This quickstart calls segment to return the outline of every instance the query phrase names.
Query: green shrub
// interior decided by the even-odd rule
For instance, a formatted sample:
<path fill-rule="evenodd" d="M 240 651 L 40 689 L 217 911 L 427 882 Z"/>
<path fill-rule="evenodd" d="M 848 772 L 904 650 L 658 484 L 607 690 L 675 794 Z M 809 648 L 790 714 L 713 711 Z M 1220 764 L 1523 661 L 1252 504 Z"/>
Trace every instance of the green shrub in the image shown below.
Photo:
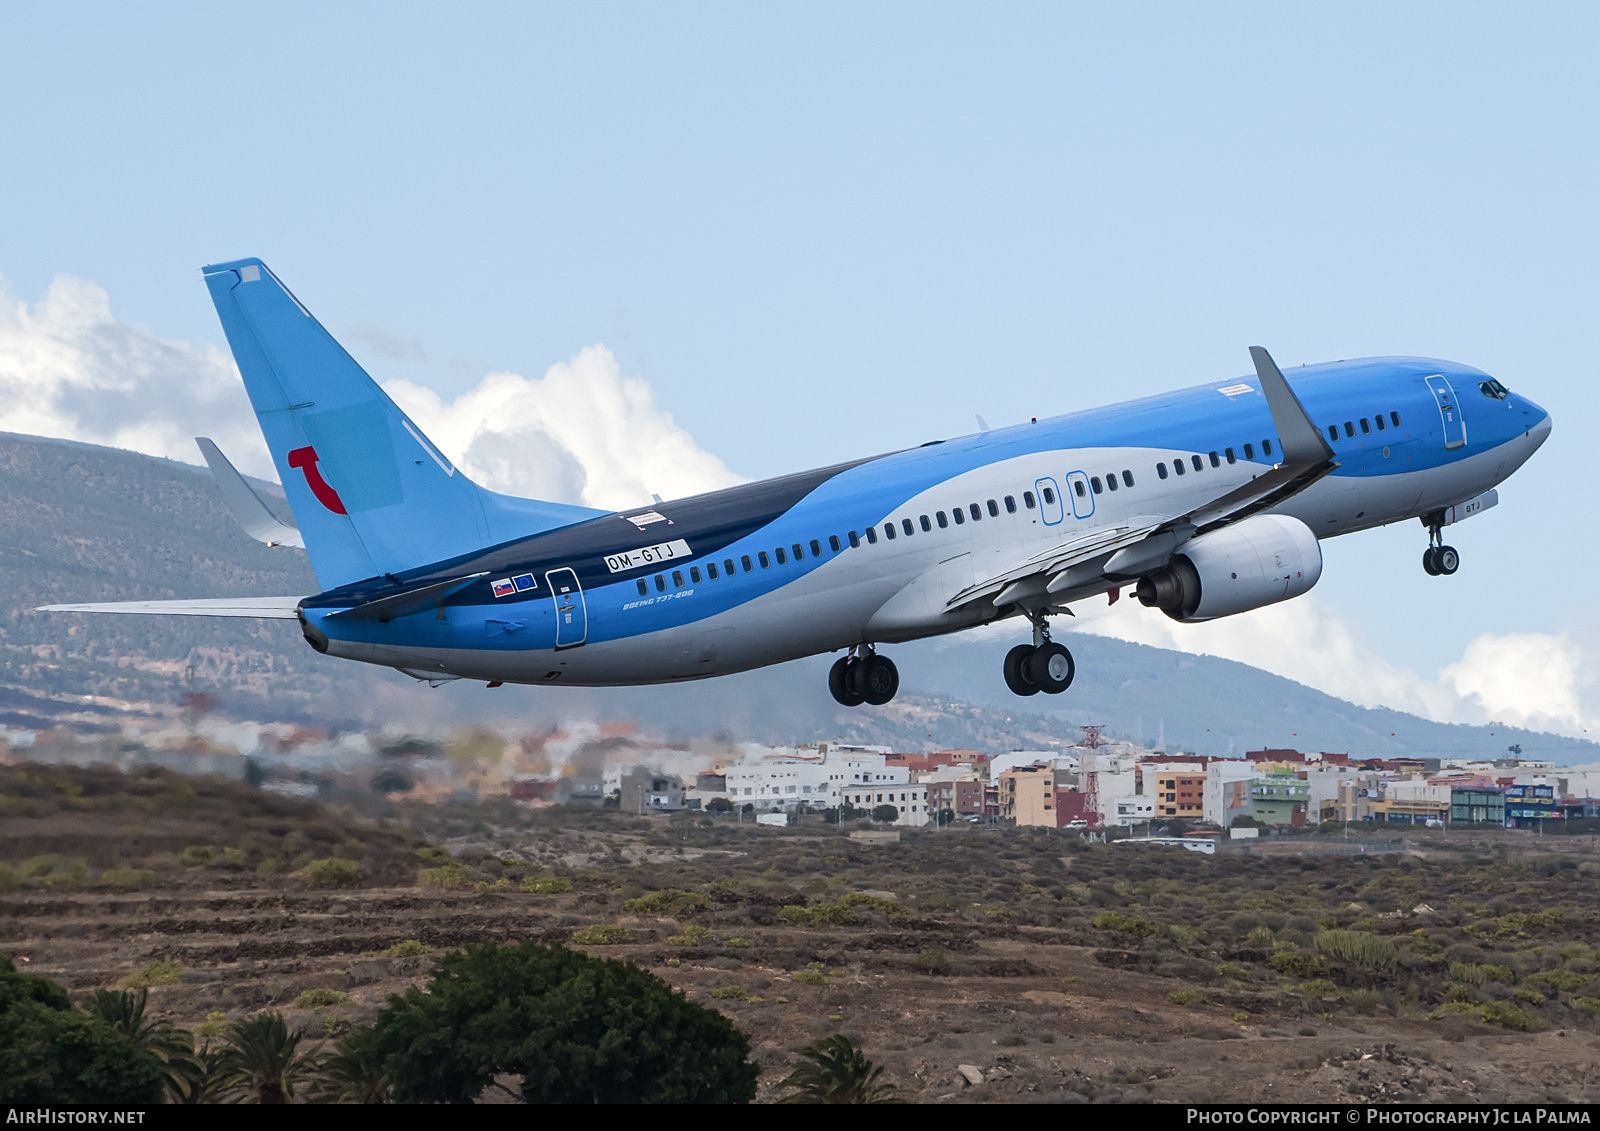
<path fill-rule="evenodd" d="M 0 893 L 10 893 L 19 890 L 23 884 L 23 876 L 9 865 L 0 862 Z"/>
<path fill-rule="evenodd" d="M 392 958 L 403 958 L 423 956 L 432 953 L 432 948 L 416 939 L 408 939 L 392 944 L 385 953 Z"/>
<path fill-rule="evenodd" d="M 527 876 L 521 882 L 520 887 L 523 892 L 542 894 L 552 894 L 570 892 L 573 887 L 571 880 L 566 877 L 557 875 L 548 876 Z"/>
<path fill-rule="evenodd" d="M 1192 928 L 1181 924 L 1170 924 L 1167 929 L 1167 933 L 1173 941 L 1182 946 L 1190 945 L 1195 941 L 1196 933 Z"/>
<path fill-rule="evenodd" d="M 682 946 L 696 945 L 710 937 L 711 933 L 707 928 L 694 924 L 687 924 L 682 927 L 678 934 L 667 937 L 666 941 L 669 945 Z"/>
<path fill-rule="evenodd" d="M 149 963 L 139 971 L 122 979 L 122 986 L 127 989 L 134 989 L 176 984 L 180 982 L 184 969 L 178 962 L 157 960 Z"/>
<path fill-rule="evenodd" d="M 1188 989 L 1169 993 L 1168 1000 L 1174 1004 L 1194 1008 L 1207 1004 L 1207 999 L 1204 994 L 1197 990 Z"/>
<path fill-rule="evenodd" d="M 1570 1006 L 1595 1014 L 1600 1015 L 1600 998 L 1592 997 L 1575 997 L 1570 1000 Z"/>
<path fill-rule="evenodd" d="M 299 1009 L 314 1010 L 322 1009 L 349 1002 L 349 994 L 329 988 L 313 988 L 302 992 L 293 1001 L 294 1007 Z"/>
<path fill-rule="evenodd" d="M 816 986 L 825 985 L 829 982 L 826 975 L 822 970 L 812 969 L 804 969 L 793 973 L 791 977 L 793 981 L 802 984 Z"/>
<path fill-rule="evenodd" d="M 1528 976 L 1525 980 L 1530 983 L 1535 982 L 1546 984 L 1559 991 L 1570 993 L 1575 991 L 1594 979 L 1592 975 L 1565 969 L 1557 969 L 1538 972 Z"/>
<path fill-rule="evenodd" d="M 948 962 L 944 951 L 934 947 L 927 947 L 918 952 L 913 961 L 915 966 L 919 968 L 935 971 L 943 969 Z"/>
<path fill-rule="evenodd" d="M 744 1000 L 747 996 L 745 992 L 739 985 L 729 985 L 713 989 L 711 995 L 713 999 L 722 1000 Z"/>
<path fill-rule="evenodd" d="M 45 854 L 31 859 L 25 867 L 28 875 L 48 885 L 68 885 L 82 882 L 87 876 L 87 866 L 84 861 L 65 857 L 55 854 Z"/>
<path fill-rule="evenodd" d="M 1277 938 L 1271 928 L 1264 926 L 1256 926 L 1249 931 L 1247 937 L 1250 942 L 1262 948 L 1272 948 Z"/>
<path fill-rule="evenodd" d="M 578 929 L 572 934 L 572 942 L 577 945 L 594 946 L 623 945 L 634 941 L 631 932 L 620 926 L 595 924 Z"/>
<path fill-rule="evenodd" d="M 792 924 L 810 926 L 835 925 L 847 925 L 856 924 L 857 920 L 850 907 L 842 903 L 832 904 L 822 902 L 813 906 L 807 907 L 796 905 L 784 906 L 779 913 L 781 919 Z"/>
<path fill-rule="evenodd" d="M 362 869 L 356 862 L 334 857 L 314 861 L 296 873 L 314 888 L 341 888 L 355 886 L 365 877 Z"/>
<path fill-rule="evenodd" d="M 711 901 L 704 895 L 676 889 L 663 889 L 625 902 L 624 910 L 632 914 L 680 916 L 687 913 L 709 910 Z"/>
<path fill-rule="evenodd" d="M 1307 951 L 1296 949 L 1277 952 L 1270 957 L 1269 963 L 1274 970 L 1287 975 L 1302 979 L 1311 978 L 1326 972 L 1328 964 L 1321 955 Z"/>
<path fill-rule="evenodd" d="M 241 868 L 247 864 L 248 853 L 240 847 L 225 847 L 222 852 L 222 861 L 225 866 Z"/>
<path fill-rule="evenodd" d="M 256 873 L 261 876 L 270 876 L 275 874 L 279 871 L 280 863 L 276 857 L 269 856 L 264 859 L 257 865 Z"/>
<path fill-rule="evenodd" d="M 1473 986 L 1482 985 L 1488 980 L 1484 967 L 1478 964 L 1458 962 L 1450 962 L 1449 967 L 1449 975 L 1452 980 L 1463 985 Z"/>
<path fill-rule="evenodd" d="M 1309 996 L 1328 998 L 1338 995 L 1339 989 L 1333 982 L 1327 979 L 1312 979 L 1302 983 L 1299 987 L 1300 992 Z"/>
<path fill-rule="evenodd" d="M 858 892 L 844 895 L 838 900 L 840 904 L 847 907 L 864 907 L 882 914 L 891 920 L 913 918 L 913 912 L 898 901 L 893 899 Z"/>
<path fill-rule="evenodd" d="M 448 863 L 454 860 L 448 850 L 437 846 L 422 846 L 415 849 L 415 854 L 421 861 L 430 862 Z"/>
<path fill-rule="evenodd" d="M 1485 1021 L 1515 1030 L 1524 1031 L 1534 1028 L 1537 1022 L 1535 1017 L 1519 1007 L 1503 1000 L 1484 1004 L 1479 1011 L 1481 1016 Z"/>
<path fill-rule="evenodd" d="M 1511 993 L 1513 998 L 1535 1006 L 1544 1005 L 1547 999 L 1543 993 L 1527 988 L 1518 988 Z"/>
<path fill-rule="evenodd" d="M 222 1011 L 212 1011 L 207 1014 L 206 1020 L 194 1028 L 195 1036 L 206 1039 L 215 1039 L 224 1036 L 228 1027 L 228 1018 L 226 1013 Z"/>
<path fill-rule="evenodd" d="M 180 855 L 180 862 L 187 867 L 198 867 L 210 864 L 214 857 L 214 850 L 208 845 L 192 845 L 183 849 Z"/>
<path fill-rule="evenodd" d="M 725 940 L 723 945 L 729 948 L 741 949 L 750 947 L 751 943 L 748 939 L 741 937 L 733 937 Z"/>
<path fill-rule="evenodd" d="M 453 861 L 445 866 L 425 869 L 419 874 L 416 883 L 418 887 L 446 889 L 468 888 L 473 882 L 471 878 L 459 863 Z"/>
<path fill-rule="evenodd" d="M 1315 943 L 1319 952 L 1336 960 L 1357 965 L 1384 968 L 1394 966 L 1398 960 L 1398 950 L 1391 941 L 1367 932 L 1335 929 L 1320 931 L 1315 937 Z"/>
<path fill-rule="evenodd" d="M 103 871 L 99 878 L 101 884 L 110 886 L 123 887 L 139 887 L 148 877 L 148 873 L 132 868 L 110 868 Z"/>
<path fill-rule="evenodd" d="M 1118 932 L 1141 938 L 1152 937 L 1159 933 L 1159 928 L 1148 921 L 1113 911 L 1107 911 L 1093 917 L 1090 924 L 1098 929 Z"/>

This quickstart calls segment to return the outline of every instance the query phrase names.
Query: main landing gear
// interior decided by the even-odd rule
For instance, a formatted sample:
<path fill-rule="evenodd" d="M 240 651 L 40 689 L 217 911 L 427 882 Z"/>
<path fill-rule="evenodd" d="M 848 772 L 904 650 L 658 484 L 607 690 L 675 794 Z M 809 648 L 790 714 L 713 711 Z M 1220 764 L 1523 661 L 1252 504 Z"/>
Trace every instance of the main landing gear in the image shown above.
<path fill-rule="evenodd" d="M 850 653 L 836 661 L 829 673 L 829 689 L 836 701 L 845 706 L 857 706 L 862 704 L 883 705 L 892 700 L 898 690 L 899 680 L 897 668 L 889 658 L 875 654 L 870 644 L 852 649 Z"/>
<path fill-rule="evenodd" d="M 1423 556 L 1423 569 L 1431 576 L 1449 576 L 1456 573 L 1460 563 L 1459 554 L 1454 547 L 1442 544 L 1441 526 L 1435 522 L 1428 522 L 1429 536 L 1430 543 Z"/>
<path fill-rule="evenodd" d="M 1037 693 L 1058 694 L 1068 689 L 1075 675 L 1075 662 L 1067 648 L 1050 640 L 1048 624 L 1042 614 L 1032 617 L 1034 628 L 1034 644 L 1019 645 L 1008 652 L 1003 663 L 1003 676 L 1008 687 L 1018 696 L 1029 696 Z"/>

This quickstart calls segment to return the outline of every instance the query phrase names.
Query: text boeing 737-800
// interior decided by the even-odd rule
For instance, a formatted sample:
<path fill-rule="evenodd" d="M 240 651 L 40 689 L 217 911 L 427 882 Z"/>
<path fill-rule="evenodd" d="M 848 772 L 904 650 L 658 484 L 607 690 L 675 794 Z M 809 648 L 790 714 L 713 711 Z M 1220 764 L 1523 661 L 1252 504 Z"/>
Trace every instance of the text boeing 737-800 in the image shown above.
<path fill-rule="evenodd" d="M 591 685 L 643 684 L 710 677 L 842 649 L 828 680 L 843 704 L 886 703 L 899 687 L 895 664 L 877 648 L 1020 615 L 1032 624 L 1032 638 L 1007 654 L 1003 676 L 1018 695 L 1064 692 L 1075 674 L 1071 653 L 1049 637 L 1048 618 L 1093 595 L 1116 599 L 1125 587 L 1178 621 L 1206 621 L 1296 597 L 1314 586 L 1323 568 L 1318 539 L 1418 517 L 1430 533 L 1422 565 L 1432 575 L 1454 574 L 1459 555 L 1441 541 L 1442 528 L 1496 504 L 1496 490 L 1548 437 L 1550 414 L 1481 371 L 1455 363 L 1411 357 L 1361 359 L 1299 368 L 1292 388 L 1264 349 L 1251 348 L 1255 375 L 615 513 L 495 494 L 472 483 L 427 439 L 258 258 L 208 266 L 203 273 L 298 525 L 280 523 L 208 439 L 200 447 L 244 530 L 264 542 L 304 545 L 324 592 L 309 596 L 46 606 L 47 610 L 297 618 L 306 641 L 322 654 L 393 667 L 420 679 Z"/>

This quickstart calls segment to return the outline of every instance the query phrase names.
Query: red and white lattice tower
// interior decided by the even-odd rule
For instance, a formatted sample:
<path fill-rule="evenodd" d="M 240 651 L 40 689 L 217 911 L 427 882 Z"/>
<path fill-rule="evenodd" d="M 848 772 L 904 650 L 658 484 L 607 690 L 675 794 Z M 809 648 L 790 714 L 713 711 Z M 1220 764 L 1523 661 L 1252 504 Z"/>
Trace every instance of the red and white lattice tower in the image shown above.
<path fill-rule="evenodd" d="M 1083 725 L 1081 728 L 1085 734 L 1081 745 L 1092 750 L 1097 750 L 1106 743 L 1101 734 L 1103 727 L 1099 725 Z"/>

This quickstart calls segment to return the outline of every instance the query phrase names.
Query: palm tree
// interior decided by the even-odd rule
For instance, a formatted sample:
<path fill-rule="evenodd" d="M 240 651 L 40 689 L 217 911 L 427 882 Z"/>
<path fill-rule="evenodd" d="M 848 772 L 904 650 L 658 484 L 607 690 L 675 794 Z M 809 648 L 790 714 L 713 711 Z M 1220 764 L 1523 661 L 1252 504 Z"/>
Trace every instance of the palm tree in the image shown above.
<path fill-rule="evenodd" d="M 792 1091 L 778 1102 L 789 1104 L 899 1103 L 895 1085 L 879 1082 L 883 1069 L 874 1065 L 845 1035 L 836 1035 L 818 1040 L 799 1052 L 804 1061 L 778 1086 Z"/>
<path fill-rule="evenodd" d="M 168 1079 L 170 1101 L 179 1104 L 206 1104 L 216 1102 L 229 1082 L 224 1049 L 214 1049 L 208 1039 L 203 1045 L 186 1056 L 173 1058 L 174 1075 Z"/>
<path fill-rule="evenodd" d="M 312 1096 L 316 1101 L 331 1103 L 379 1104 L 390 1102 L 390 1083 L 381 1056 L 373 1046 L 371 1028 L 359 1029 L 337 1042 L 330 1051 L 317 1060 Z"/>
<path fill-rule="evenodd" d="M 289 1030 L 281 1012 L 260 1012 L 230 1024 L 227 1037 L 228 1047 L 223 1050 L 221 1067 L 227 1079 L 227 1088 L 247 1096 L 253 1096 L 260 1104 L 284 1104 L 293 1102 L 296 1086 L 315 1062 L 314 1055 L 296 1056 L 303 1034 L 299 1029 Z"/>
<path fill-rule="evenodd" d="M 147 1020 L 148 988 L 140 988 L 136 994 L 125 991 L 97 989 L 85 1004 L 87 1013 L 123 1034 L 141 1051 L 156 1061 L 169 1091 L 177 1093 L 189 1074 L 189 1063 L 193 1058 L 193 1036 L 188 1031 L 176 1028 L 168 1020 Z"/>

